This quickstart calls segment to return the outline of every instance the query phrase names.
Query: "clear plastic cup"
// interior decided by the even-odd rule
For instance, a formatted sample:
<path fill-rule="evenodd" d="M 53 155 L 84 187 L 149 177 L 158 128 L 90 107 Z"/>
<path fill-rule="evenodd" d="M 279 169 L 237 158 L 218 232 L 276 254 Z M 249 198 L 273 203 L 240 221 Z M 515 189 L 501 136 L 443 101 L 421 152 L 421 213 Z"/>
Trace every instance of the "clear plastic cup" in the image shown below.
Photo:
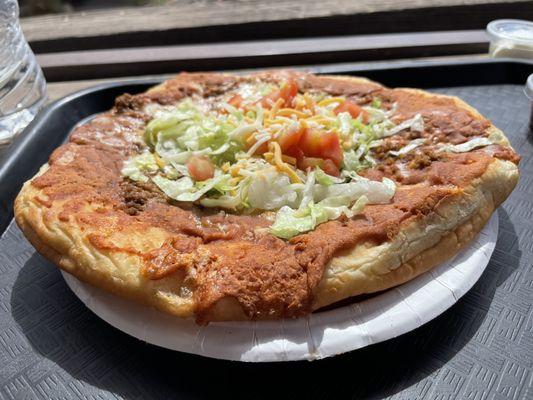
<path fill-rule="evenodd" d="M 46 83 L 40 67 L 37 63 L 34 55 L 25 39 L 21 29 L 18 17 L 19 13 L 18 5 L 16 0 L 0 0 L 0 146 L 7 144 L 20 132 L 28 125 L 42 106 L 46 98 Z"/>
<path fill-rule="evenodd" d="M 489 54 L 493 57 L 505 57 L 527 59 L 533 59 L 533 22 L 522 20 L 506 19 L 491 21 L 487 26 L 487 33 L 490 39 L 490 45 Z"/>

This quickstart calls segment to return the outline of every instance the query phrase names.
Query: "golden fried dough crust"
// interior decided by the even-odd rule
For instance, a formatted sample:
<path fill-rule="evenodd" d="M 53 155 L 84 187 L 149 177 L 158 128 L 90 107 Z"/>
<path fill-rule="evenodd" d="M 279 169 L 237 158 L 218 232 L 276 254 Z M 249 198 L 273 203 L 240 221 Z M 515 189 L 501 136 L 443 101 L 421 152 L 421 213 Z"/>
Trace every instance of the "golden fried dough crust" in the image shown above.
<path fill-rule="evenodd" d="M 121 96 L 111 112 L 103 114 L 75 131 L 67 144 L 55 151 L 50 160 L 33 179 L 25 183 L 15 203 L 15 219 L 25 235 L 41 254 L 79 279 L 119 295 L 147 304 L 180 317 L 196 317 L 199 323 L 220 320 L 261 319 L 299 316 L 352 296 L 384 290 L 408 281 L 454 255 L 480 231 L 492 213 L 512 191 L 518 179 L 518 158 L 501 132 L 475 110 L 459 99 L 411 89 L 388 89 L 362 78 L 344 77 L 318 77 L 308 74 L 283 71 L 250 77 L 236 77 L 220 74 L 183 74 L 142 94 Z M 281 81 L 288 76 L 296 78 L 301 91 L 318 90 L 334 95 L 344 95 L 364 104 L 377 94 L 386 102 L 398 104 L 398 114 L 406 119 L 418 112 L 424 116 L 433 136 L 459 142 L 470 136 L 488 136 L 495 145 L 468 153 L 451 155 L 445 160 L 412 160 L 413 172 L 406 177 L 386 163 L 365 173 L 370 179 L 393 178 L 399 185 L 392 204 L 367 206 L 362 215 L 350 220 L 330 221 L 319 226 L 313 231 L 286 241 L 258 231 L 270 224 L 265 217 L 208 213 L 193 206 L 176 205 L 156 188 L 130 183 L 119 174 L 123 161 L 143 148 L 142 133 L 148 118 L 144 111 L 153 104 L 168 105 L 195 94 L 207 97 L 229 90 L 247 79 Z"/>

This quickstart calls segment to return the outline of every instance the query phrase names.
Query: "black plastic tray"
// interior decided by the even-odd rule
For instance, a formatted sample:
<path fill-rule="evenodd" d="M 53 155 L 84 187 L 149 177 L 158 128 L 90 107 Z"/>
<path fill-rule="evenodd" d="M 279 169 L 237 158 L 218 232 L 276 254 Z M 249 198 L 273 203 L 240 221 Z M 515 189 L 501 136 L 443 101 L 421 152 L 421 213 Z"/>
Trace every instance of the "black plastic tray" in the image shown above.
<path fill-rule="evenodd" d="M 527 75 L 533 72 L 533 63 L 491 60 L 472 63 L 410 64 L 359 69 L 346 64 L 312 67 L 317 72 L 363 75 L 391 86 L 413 86 L 459 96 L 477 108 L 507 134 L 516 150 L 522 155 L 520 184 L 499 212 L 500 232 L 496 249 L 487 269 L 473 289 L 444 314 L 409 334 L 344 355 L 321 361 L 255 365 L 213 360 L 169 351 L 145 344 L 118 331 L 96 317 L 70 292 L 56 268 L 37 254 L 12 221 L 12 202 L 22 183 L 31 177 L 80 120 L 110 108 L 116 96 L 125 92 L 140 92 L 157 81 L 139 80 L 106 84 L 73 94 L 47 107 L 11 146 L 0 163 L 0 274 L 0 398 L 209 398 L 226 394 L 236 398 L 378 398 L 413 399 L 418 398 L 533 399 L 533 173 L 533 141 L 528 126 L 529 104 L 522 91 Z"/>

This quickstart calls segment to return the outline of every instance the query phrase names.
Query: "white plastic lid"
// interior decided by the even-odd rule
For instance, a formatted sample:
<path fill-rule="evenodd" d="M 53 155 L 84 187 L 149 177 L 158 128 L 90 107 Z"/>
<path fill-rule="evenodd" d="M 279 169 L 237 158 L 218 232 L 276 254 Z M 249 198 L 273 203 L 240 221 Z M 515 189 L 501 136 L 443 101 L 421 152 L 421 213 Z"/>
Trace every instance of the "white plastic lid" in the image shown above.
<path fill-rule="evenodd" d="M 524 20 L 510 19 L 501 19 L 499 20 L 494 20 L 487 25 L 487 32 L 492 40 L 504 40 L 513 42 L 517 44 L 521 44 L 533 46 L 533 22 Z"/>
<path fill-rule="evenodd" d="M 532 102 L 533 100 L 533 74 L 532 74 L 528 77 L 524 90 L 526 95 Z"/>

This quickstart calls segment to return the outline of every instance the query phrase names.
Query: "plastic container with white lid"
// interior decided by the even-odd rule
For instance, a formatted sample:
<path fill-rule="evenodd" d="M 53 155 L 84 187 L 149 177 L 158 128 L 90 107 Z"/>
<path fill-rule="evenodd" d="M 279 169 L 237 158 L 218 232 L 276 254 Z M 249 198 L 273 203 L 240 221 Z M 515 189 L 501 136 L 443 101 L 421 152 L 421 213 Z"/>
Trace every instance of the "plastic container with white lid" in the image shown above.
<path fill-rule="evenodd" d="M 533 74 L 530 74 L 528 78 L 525 86 L 524 91 L 530 102 L 530 114 L 529 125 L 532 130 L 533 130 Z"/>
<path fill-rule="evenodd" d="M 493 57 L 499 57 L 529 59 L 533 59 L 533 22 L 523 20 L 507 19 L 491 21 L 487 26 L 487 33 L 490 38 L 490 45 L 489 54 Z"/>

